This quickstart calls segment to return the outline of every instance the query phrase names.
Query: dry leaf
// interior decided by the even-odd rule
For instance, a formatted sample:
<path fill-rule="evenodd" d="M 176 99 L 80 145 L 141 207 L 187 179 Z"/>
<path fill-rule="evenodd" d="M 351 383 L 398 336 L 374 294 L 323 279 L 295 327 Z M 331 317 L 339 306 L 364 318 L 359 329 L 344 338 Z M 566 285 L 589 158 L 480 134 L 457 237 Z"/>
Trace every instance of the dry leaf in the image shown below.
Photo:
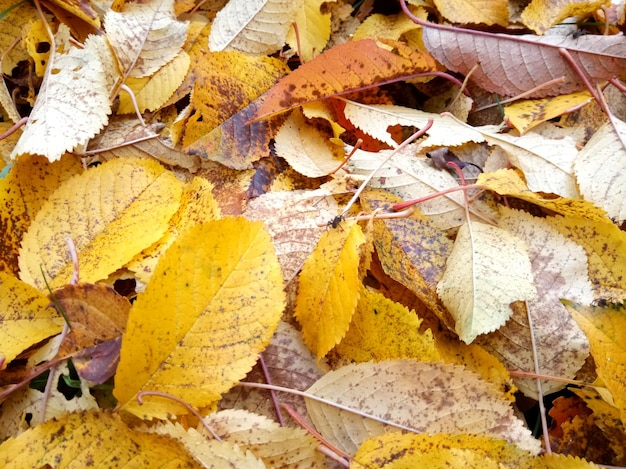
<path fill-rule="evenodd" d="M 148 390 L 168 392 L 198 408 L 214 405 L 227 390 L 250 370 L 277 327 L 284 304 L 283 281 L 270 238 L 259 222 L 249 222 L 241 218 L 228 218 L 194 226 L 181 234 L 161 258 L 145 291 L 134 303 L 123 340 L 114 393 L 123 409 L 143 418 L 166 418 L 171 414 L 185 414 L 188 410 L 173 401 L 156 397 L 146 398 L 142 406 L 135 400 L 139 391 Z"/>
<path fill-rule="evenodd" d="M 532 0 L 526 7 L 520 16 L 526 26 L 539 34 L 543 34 L 551 27 L 570 17 L 584 18 L 593 14 L 597 10 L 607 4 L 602 0 L 569 0 L 565 2 L 557 2 L 549 0 Z"/>
<path fill-rule="evenodd" d="M 49 421 L 4 442 L 0 446 L 0 465 L 6 468 L 43 467 L 65 467 L 69 465 L 76 465 L 80 467 L 112 465 L 121 466 L 149 467 L 157 461 L 161 464 L 170 467 L 200 467 L 178 442 L 168 437 L 139 432 L 131 429 L 116 415 L 100 411 L 65 414 L 57 419 Z"/>
<path fill-rule="evenodd" d="M 321 10 L 324 3 L 330 3 L 323 0 L 304 0 L 303 5 L 297 8 L 294 22 L 297 27 L 297 36 L 293 24 L 286 37 L 286 42 L 291 48 L 297 52 L 302 62 L 308 62 L 324 50 L 331 35 L 331 14 L 328 12 L 322 13 Z M 334 3 L 338 0 L 329 0 Z"/>
<path fill-rule="evenodd" d="M 21 136 L 11 155 L 13 159 L 27 153 L 43 155 L 51 161 L 57 161 L 65 152 L 85 143 L 99 132 L 107 122 L 110 111 L 109 92 L 110 85 L 106 71 L 114 68 L 113 59 L 104 38 L 100 36 L 90 36 L 82 49 L 74 48 L 63 54 L 54 53 L 54 62 L 48 64 L 48 71 L 41 86 L 36 102 Z M 59 35 L 64 28 L 61 24 Z"/>
<path fill-rule="evenodd" d="M 608 123 L 598 129 L 580 152 L 574 163 L 574 170 L 581 193 L 584 198 L 593 202 L 607 211 L 608 215 L 620 223 L 626 219 L 626 148 L 623 140 L 626 133 L 626 123 L 613 116 L 614 126 Z"/>
<path fill-rule="evenodd" d="M 349 365 L 328 373 L 309 389 L 309 393 L 378 417 L 388 422 L 392 422 L 418 433 L 461 433 L 478 434 L 504 439 L 536 455 L 539 451 L 540 444 L 514 415 L 509 403 L 501 398 L 493 388 L 474 374 L 454 365 L 419 362 L 408 360 L 397 360 L 384 362 Z M 353 454 L 366 438 L 389 432 L 392 428 L 376 421 L 307 399 L 309 414 L 319 432 L 344 451 Z"/>
<path fill-rule="evenodd" d="M 105 278 L 128 262 L 138 253 L 159 239 L 164 234 L 170 219 L 179 207 L 182 185 L 173 174 L 154 161 L 141 159 L 111 160 L 68 180 L 55 191 L 41 208 L 23 239 L 20 254 L 20 278 L 42 290 L 45 286 L 42 268 L 51 286 L 57 287 L 69 282 L 74 269 L 71 259 L 67 256 L 68 248 L 66 238 L 71 238 L 78 254 L 81 280 L 92 283 Z"/>
<path fill-rule="evenodd" d="M 122 73 L 130 77 L 138 78 L 151 76 L 178 55 L 185 41 L 187 32 L 187 23 L 177 21 L 173 13 L 174 0 L 151 0 L 146 3 L 128 3 L 123 12 L 109 11 L 106 15 L 104 21 L 106 36 L 117 57 Z"/>
<path fill-rule="evenodd" d="M 43 340 L 60 332 L 63 326 L 64 321 L 56 310 L 49 308 L 50 300 L 45 296 L 32 287 L 20 281 L 11 274 L 0 272 L 0 370 L 4 368 L 23 351 Z"/>
<path fill-rule="evenodd" d="M 512 314 L 510 302 L 532 300 L 536 295 L 527 247 L 525 242 L 502 229 L 479 222 L 467 222 L 460 228 L 452 251 L 446 262 L 446 270 L 437 287 L 438 294 L 455 319 L 455 329 L 460 339 L 469 344 L 479 335 L 494 331 L 503 325 Z"/>
<path fill-rule="evenodd" d="M 311 61 L 304 64 L 281 80 L 266 96 L 264 101 L 255 114 L 254 119 L 261 119 L 311 101 L 346 93 L 382 82 L 412 76 L 416 74 L 436 70 L 436 65 L 430 56 L 413 51 L 402 50 L 406 55 L 392 53 L 378 46 L 375 41 L 368 39 L 357 41 L 351 41 L 341 45 L 334 46 Z"/>
<path fill-rule="evenodd" d="M 532 97 L 543 97 L 580 91 L 584 86 L 577 74 L 559 52 L 560 47 L 566 49 L 581 66 L 593 81 L 604 81 L 621 75 L 626 65 L 626 45 L 622 36 L 601 36 L 591 35 L 574 38 L 570 36 L 549 36 L 538 38 L 532 35 L 521 35 L 494 34 L 483 32 L 429 24 L 422 29 L 422 36 L 425 46 L 434 57 L 450 70 L 466 75 L 472 70 L 470 79 L 486 90 L 509 96 L 517 95 L 564 76 L 564 81 L 555 85 L 541 88 L 530 95 Z"/>
<path fill-rule="evenodd" d="M 354 222 L 344 222 L 335 228 L 329 228 L 321 237 L 315 249 L 305 262 L 299 277 L 298 293 L 294 315 L 302 327 L 302 333 L 306 344 L 320 360 L 345 336 L 357 303 L 359 292 L 358 286 L 359 248 L 365 241 L 360 226 Z"/>
<path fill-rule="evenodd" d="M 270 55 L 277 51 L 285 44 L 287 33 L 296 16 L 296 11 L 302 8 L 303 0 L 230 0 L 226 6 L 218 13 L 213 23 L 209 40 L 209 47 L 212 52 L 228 50 L 260 55 Z"/>

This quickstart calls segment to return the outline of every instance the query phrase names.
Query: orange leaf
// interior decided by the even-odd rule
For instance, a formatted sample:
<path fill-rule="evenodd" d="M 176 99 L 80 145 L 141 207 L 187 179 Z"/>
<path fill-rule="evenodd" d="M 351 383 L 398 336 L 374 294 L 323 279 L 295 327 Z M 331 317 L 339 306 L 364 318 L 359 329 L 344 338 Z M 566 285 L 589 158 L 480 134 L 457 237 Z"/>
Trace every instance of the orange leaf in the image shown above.
<path fill-rule="evenodd" d="M 436 64 L 430 55 L 402 48 L 400 44 L 395 44 L 401 49 L 399 55 L 379 47 L 375 41 L 368 39 L 350 42 L 333 47 L 288 75 L 269 91 L 254 117 L 257 120 L 295 107 L 311 101 L 347 93 L 370 86 L 412 77 L 417 74 L 436 70 Z"/>

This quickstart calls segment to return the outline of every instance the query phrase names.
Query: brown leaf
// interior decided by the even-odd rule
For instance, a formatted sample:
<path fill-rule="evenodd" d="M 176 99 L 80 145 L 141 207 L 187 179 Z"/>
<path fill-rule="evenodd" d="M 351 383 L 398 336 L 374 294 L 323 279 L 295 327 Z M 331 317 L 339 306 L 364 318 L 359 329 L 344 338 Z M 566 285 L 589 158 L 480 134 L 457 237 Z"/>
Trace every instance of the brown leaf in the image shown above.
<path fill-rule="evenodd" d="M 257 120 L 290 109 L 307 102 L 347 93 L 370 86 L 398 80 L 436 69 L 436 64 L 429 55 L 401 48 L 401 53 L 397 54 L 380 47 L 371 39 L 354 41 L 333 47 L 288 75 L 267 93 L 265 100 L 258 109 L 253 119 Z"/>
<path fill-rule="evenodd" d="M 425 46 L 435 58 L 450 70 L 467 75 L 474 66 L 479 65 L 471 74 L 471 79 L 484 89 L 504 95 L 516 95 L 555 79 L 564 77 L 564 82 L 551 86 L 542 88 L 532 93 L 530 97 L 543 97 L 569 93 L 581 90 L 584 86 L 576 73 L 560 53 L 559 48 L 565 48 L 582 67 L 593 81 L 602 81 L 621 75 L 626 67 L 626 43 L 623 36 L 601 36 L 591 35 L 575 38 L 571 36 L 555 36 L 539 37 L 532 35 L 517 36 L 462 29 L 424 23 L 422 35 Z"/>

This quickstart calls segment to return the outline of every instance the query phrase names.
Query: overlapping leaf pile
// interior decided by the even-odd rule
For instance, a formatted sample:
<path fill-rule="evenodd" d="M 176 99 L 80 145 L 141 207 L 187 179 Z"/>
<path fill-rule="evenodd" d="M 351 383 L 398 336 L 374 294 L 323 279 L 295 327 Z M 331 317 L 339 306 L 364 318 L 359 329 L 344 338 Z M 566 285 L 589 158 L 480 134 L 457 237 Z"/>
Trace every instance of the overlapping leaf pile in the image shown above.
<path fill-rule="evenodd" d="M 278 397 L 315 426 L 337 463 L 359 468 L 460 464 L 465 467 L 592 467 L 590 461 L 614 465 L 626 464 L 626 349 L 626 246 L 625 223 L 626 128 L 622 97 L 612 88 L 595 87 L 622 78 L 626 57 L 622 7 L 600 9 L 602 2 L 570 2 L 560 8 L 534 1 L 517 17 L 509 17 L 508 1 L 493 1 L 479 11 L 468 2 L 434 2 L 437 11 L 416 0 L 392 13 L 377 13 L 368 1 L 356 9 L 346 0 L 232 0 L 211 5 L 173 0 L 102 4 L 45 3 L 51 14 L 42 19 L 33 4 L 0 0 L 0 48 L 5 79 L 0 86 L 3 171 L 0 252 L 0 461 L 3 467 L 105 464 L 136 465 L 157 461 L 175 466 L 326 467 L 316 439 L 290 423 L 281 427 L 266 392 L 236 384 L 266 380 L 310 395 Z M 575 378 L 574 397 L 556 399 L 549 441 L 557 454 L 545 454 L 513 406 L 562 389 Z M 541 36 L 571 14 L 586 22 L 589 34 Z M 491 34 L 488 26 L 525 25 L 530 34 Z M 448 22 L 481 25 L 473 30 L 424 22 L 436 12 Z M 521 93 L 535 98 L 501 108 L 501 98 Z M 399 146 L 405 137 L 432 124 L 420 140 Z M 469 76 L 468 92 L 447 72 Z M 521 372 L 548 375 L 541 387 Z M 201 411 L 202 423 L 191 414 L 190 406 Z M 22 129 L 8 130 L 26 116 Z M 409 210 L 403 201 L 420 200 Z M 263 351 L 263 366 L 254 366 Z"/>

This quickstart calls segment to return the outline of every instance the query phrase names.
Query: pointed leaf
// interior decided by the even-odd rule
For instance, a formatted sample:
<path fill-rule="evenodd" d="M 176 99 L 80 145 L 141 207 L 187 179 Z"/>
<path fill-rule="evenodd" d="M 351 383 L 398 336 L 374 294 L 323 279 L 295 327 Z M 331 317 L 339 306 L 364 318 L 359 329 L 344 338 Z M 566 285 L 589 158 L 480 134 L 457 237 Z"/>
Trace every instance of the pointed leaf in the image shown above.
<path fill-rule="evenodd" d="M 179 207 L 182 185 L 173 174 L 154 161 L 142 159 L 115 159 L 89 170 L 68 180 L 56 190 L 42 207 L 24 237 L 20 254 L 20 275 L 23 280 L 41 290 L 45 288 L 41 272 L 42 265 L 51 286 L 56 287 L 69 282 L 74 268 L 71 260 L 67 255 L 67 236 L 72 239 L 76 248 L 80 265 L 80 277 L 82 281 L 94 283 L 105 278 L 131 260 L 135 255 L 155 242 L 164 234 L 170 219 Z"/>
<path fill-rule="evenodd" d="M 359 248 L 365 241 L 361 228 L 354 222 L 347 223 L 343 222 L 336 228 L 328 229 L 321 237 L 314 251 L 305 262 L 299 278 L 299 286 L 294 315 L 303 328 L 302 333 L 306 344 L 316 355 L 319 360 L 328 353 L 345 335 L 357 303 L 359 292 L 358 286 Z"/>
<path fill-rule="evenodd" d="M 455 329 L 461 340 L 469 344 L 479 335 L 494 331 L 503 325 L 513 313 L 509 303 L 533 299 L 536 295 L 526 243 L 502 229 L 482 223 L 474 222 L 462 225 L 457 235 L 454 247 L 446 263 L 446 270 L 437 288 L 437 293 L 456 320 Z"/>
<path fill-rule="evenodd" d="M 228 218 L 194 226 L 179 236 L 160 260 L 150 282 L 133 306 L 123 340 L 114 393 L 123 409 L 143 418 L 165 418 L 170 414 L 186 413 L 185 408 L 169 400 L 158 398 L 146 398 L 143 406 L 136 402 L 137 393 L 143 390 L 165 391 L 199 408 L 211 406 L 235 383 L 244 377 L 256 361 L 258 353 L 265 348 L 276 328 L 284 305 L 283 280 L 270 238 L 260 222 L 249 222 L 241 218 Z"/>
<path fill-rule="evenodd" d="M 302 7 L 302 1 L 284 0 L 230 0 L 226 6 L 218 13 L 213 23 L 209 40 L 209 47 L 212 52 L 230 50 L 259 55 L 269 55 L 277 51 L 284 45 L 287 33 L 295 17 L 296 11 Z"/>
<path fill-rule="evenodd" d="M 570 17 L 578 17 L 583 18 L 591 16 L 605 4 L 603 0 L 572 0 L 565 2 L 555 2 L 548 0 L 532 0 L 524 10 L 521 15 L 524 24 L 538 34 L 542 34 L 555 25 Z"/>
<path fill-rule="evenodd" d="M 479 434 L 504 439 L 535 454 L 539 452 L 540 444 L 513 414 L 513 409 L 492 387 L 476 375 L 457 366 L 440 363 L 428 363 L 409 360 L 397 360 L 377 363 L 364 363 L 356 365 L 349 365 L 328 373 L 310 388 L 308 392 L 343 405 L 348 406 L 402 426 L 417 433 L 460 433 Z M 311 418 L 319 432 L 346 452 L 353 453 L 366 438 L 392 431 L 392 427 L 309 399 L 306 404 Z"/>
<path fill-rule="evenodd" d="M 261 119 L 311 101 L 347 93 L 368 86 L 412 76 L 416 74 L 436 70 L 436 64 L 429 55 L 403 50 L 407 55 L 394 54 L 380 47 L 371 38 L 366 40 L 352 41 L 332 47 L 311 61 L 304 64 L 281 80 L 267 95 L 265 100 L 256 113 L 253 119 Z"/>
<path fill-rule="evenodd" d="M 291 49 L 297 51 L 302 62 L 308 62 L 325 49 L 331 34 L 331 12 L 321 13 L 323 3 L 330 3 L 323 0 L 304 0 L 304 6 L 296 9 L 296 15 L 294 21 L 297 26 L 298 33 L 297 36 L 294 27 L 291 27 L 287 35 L 286 40 Z M 331 0 L 332 3 L 338 0 Z"/>
<path fill-rule="evenodd" d="M 72 48 L 65 54 L 54 53 L 54 62 L 48 64 L 49 70 L 44 79 L 34 106 L 22 135 L 10 157 L 15 158 L 26 153 L 43 155 L 51 161 L 56 161 L 65 153 L 86 142 L 98 133 L 107 122 L 111 107 L 109 99 L 109 84 L 106 70 L 114 69 L 113 58 L 103 36 L 91 36 L 86 42 L 84 48 Z M 65 26 L 61 25 L 59 35 Z"/>
<path fill-rule="evenodd" d="M 507 0 L 484 0 L 477 2 L 470 0 L 434 0 L 434 5 L 442 16 L 452 23 L 461 23 L 465 24 L 470 23 L 478 24 L 482 23 L 489 26 L 496 24 L 507 26 L 509 23 L 509 9 Z"/>

